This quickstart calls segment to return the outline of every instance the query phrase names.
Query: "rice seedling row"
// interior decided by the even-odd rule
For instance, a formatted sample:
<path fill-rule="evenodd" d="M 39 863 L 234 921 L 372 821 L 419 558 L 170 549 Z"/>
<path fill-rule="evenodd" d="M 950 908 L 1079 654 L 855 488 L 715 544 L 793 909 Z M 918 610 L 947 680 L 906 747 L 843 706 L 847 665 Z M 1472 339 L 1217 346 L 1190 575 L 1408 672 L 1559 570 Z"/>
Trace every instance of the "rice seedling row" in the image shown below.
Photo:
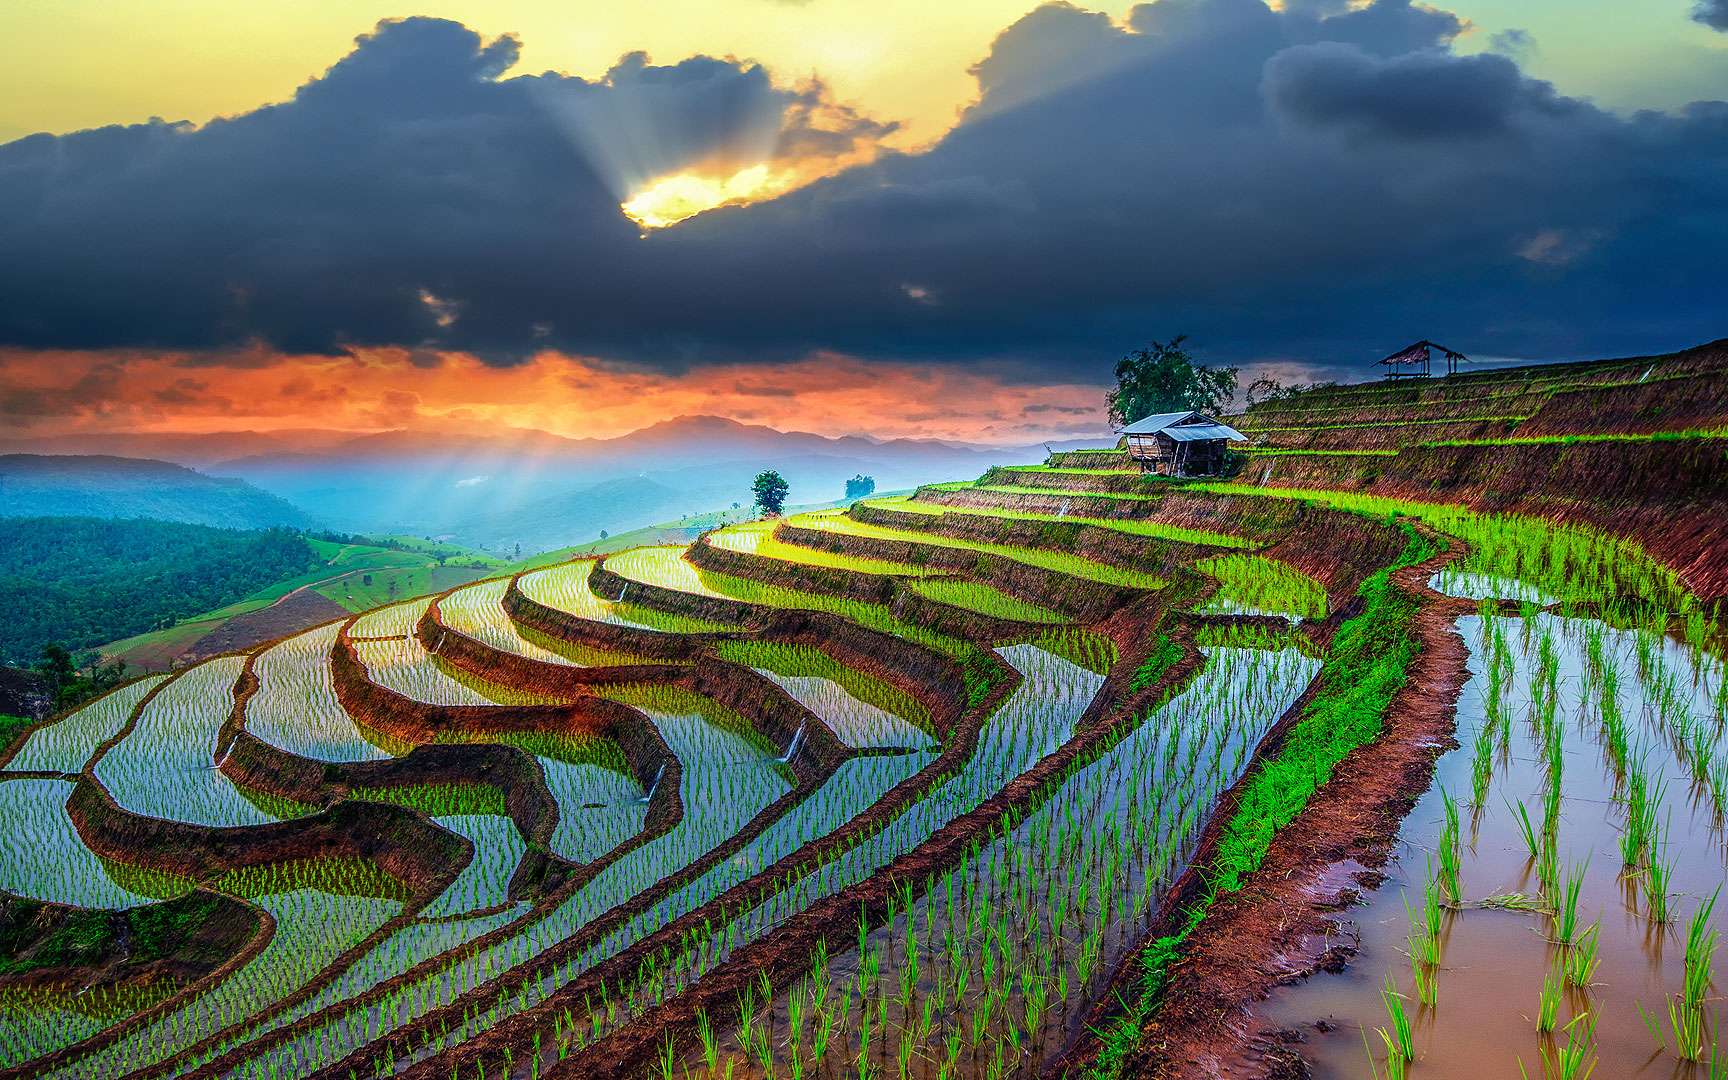
<path fill-rule="evenodd" d="M 1709 779 L 1728 761 L 1722 730 L 1722 662 L 1649 630 L 1616 630 L 1594 620 L 1486 615 L 1459 620 L 1471 652 L 1470 681 L 1460 702 L 1459 747 L 1440 759 L 1435 785 L 1406 821 L 1399 889 L 1388 886 L 1358 923 L 1370 933 L 1363 955 L 1375 959 L 1389 989 L 1376 999 L 1323 982 L 1274 1002 L 1268 1022 L 1283 1022 L 1322 1007 L 1368 1034 L 1371 1057 L 1354 1037 L 1322 1040 L 1314 1051 L 1320 1066 L 1339 1077 L 1463 1067 L 1551 1076 L 1563 1064 L 1625 1076 L 1649 1064 L 1679 1069 L 1717 1054 L 1718 1004 L 1708 990 L 1716 937 L 1726 928 L 1715 903 L 1728 863 L 1721 840 L 1722 790 Z"/>
<path fill-rule="evenodd" d="M 93 762 L 94 776 L 121 807 L 146 816 L 213 826 L 262 825 L 277 819 L 246 798 L 215 765 L 217 733 L 233 707 L 232 692 L 245 658 L 230 656 L 207 661 L 178 675 L 143 707 L 130 732 Z"/>
<path fill-rule="evenodd" d="M 167 677 L 161 674 L 136 680 L 51 724 L 38 728 L 30 734 L 5 767 L 5 771 L 28 771 L 77 773 L 99 745 L 120 731 L 140 700 Z"/>

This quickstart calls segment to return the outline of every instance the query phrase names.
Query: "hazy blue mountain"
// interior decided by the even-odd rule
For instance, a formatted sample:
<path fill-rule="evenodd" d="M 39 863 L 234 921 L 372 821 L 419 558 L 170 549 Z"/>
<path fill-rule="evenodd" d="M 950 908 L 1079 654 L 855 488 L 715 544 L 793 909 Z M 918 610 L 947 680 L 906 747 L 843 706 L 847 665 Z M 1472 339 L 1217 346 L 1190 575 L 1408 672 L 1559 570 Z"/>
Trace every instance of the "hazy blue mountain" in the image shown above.
<path fill-rule="evenodd" d="M 0 456 L 0 518 L 68 516 L 107 518 L 145 518 L 237 529 L 314 525 L 314 518 L 284 499 L 238 479 L 212 477 L 170 462 L 109 456 L 60 456 L 13 454 Z"/>

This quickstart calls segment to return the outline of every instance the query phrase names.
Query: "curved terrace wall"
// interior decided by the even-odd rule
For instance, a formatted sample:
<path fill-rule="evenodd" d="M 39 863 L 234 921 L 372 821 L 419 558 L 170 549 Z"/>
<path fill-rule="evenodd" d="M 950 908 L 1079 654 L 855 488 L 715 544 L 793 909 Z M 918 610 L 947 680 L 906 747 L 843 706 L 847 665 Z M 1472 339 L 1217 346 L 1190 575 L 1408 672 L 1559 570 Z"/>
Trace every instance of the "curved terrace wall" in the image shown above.
<path fill-rule="evenodd" d="M 261 825 L 218 827 L 172 821 L 137 814 L 120 806 L 92 776 L 79 777 L 66 808 L 83 844 L 101 857 L 200 881 L 237 869 L 345 857 L 369 860 L 416 895 L 429 899 L 445 886 L 468 860 L 473 849 L 469 841 L 404 808 L 386 804 L 346 801 L 308 817 Z"/>
<path fill-rule="evenodd" d="M 1357 458 L 1288 456 L 1271 460 L 1263 482 L 1271 486 L 1345 490 L 1420 501 L 1461 503 L 1479 511 L 1517 512 L 1559 521 L 1578 521 L 1632 540 L 1681 575 L 1691 589 L 1708 602 L 1728 597 L 1728 438 L 1701 438 L 1644 442 L 1618 441 L 1565 444 L 1534 443 L 1406 448 L 1394 456 Z"/>
<path fill-rule="evenodd" d="M 653 682 L 675 677 L 680 669 L 675 665 L 640 665 L 581 667 L 547 661 L 495 648 L 452 628 L 442 621 L 440 598 L 429 605 L 416 625 L 416 636 L 427 652 L 473 675 L 526 692 L 548 696 L 578 696 L 588 693 L 593 686 L 634 682 Z"/>
<path fill-rule="evenodd" d="M 1133 598 L 1137 590 L 1075 576 L 1001 556 L 958 547 L 858 535 L 781 524 L 774 535 L 787 543 L 836 553 L 890 560 L 944 570 L 992 585 L 1010 595 L 1035 602 L 1084 621 L 1097 620 Z"/>

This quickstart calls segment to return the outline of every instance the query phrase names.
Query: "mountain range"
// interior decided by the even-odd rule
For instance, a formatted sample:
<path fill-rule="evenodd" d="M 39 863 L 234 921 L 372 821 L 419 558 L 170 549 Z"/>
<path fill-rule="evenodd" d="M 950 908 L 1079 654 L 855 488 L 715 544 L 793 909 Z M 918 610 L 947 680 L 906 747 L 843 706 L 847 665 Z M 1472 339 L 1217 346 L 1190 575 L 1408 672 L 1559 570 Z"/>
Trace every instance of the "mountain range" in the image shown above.
<path fill-rule="evenodd" d="M 618 531 L 750 500 L 750 479 L 763 468 L 777 469 L 791 484 L 790 502 L 811 503 L 841 498 L 847 478 L 860 473 L 874 477 L 879 491 L 906 488 L 925 482 L 975 475 L 991 464 L 1042 460 L 1045 446 L 982 446 L 925 439 L 881 439 L 783 431 L 712 416 L 685 416 L 614 438 L 569 438 L 538 430 L 336 432 L 303 430 L 259 433 L 86 435 L 0 442 L 0 450 L 104 457 L 43 457 L 30 473 L 66 478 L 64 500 L 81 491 L 82 510 L 52 500 L 39 483 L 34 502 L 55 507 L 28 512 L 158 516 L 239 527 L 313 523 L 349 532 L 431 535 L 498 552 L 543 550 L 591 540 L 602 530 Z M 153 484 L 173 493 L 200 482 L 211 495 L 208 504 L 192 508 L 165 497 L 148 498 Z M 108 512 L 96 504 L 92 473 L 109 477 Z M 129 467 L 113 464 L 135 457 L 159 458 Z M 0 514 L 20 516 L 10 505 Z M 153 502 L 156 512 L 136 508 Z"/>
<path fill-rule="evenodd" d="M 48 456 L 32 454 L 0 454 L 0 518 L 40 517 L 146 518 L 228 528 L 307 527 L 316 524 L 316 518 L 284 499 L 238 479 L 213 477 L 170 462 L 110 456 Z"/>

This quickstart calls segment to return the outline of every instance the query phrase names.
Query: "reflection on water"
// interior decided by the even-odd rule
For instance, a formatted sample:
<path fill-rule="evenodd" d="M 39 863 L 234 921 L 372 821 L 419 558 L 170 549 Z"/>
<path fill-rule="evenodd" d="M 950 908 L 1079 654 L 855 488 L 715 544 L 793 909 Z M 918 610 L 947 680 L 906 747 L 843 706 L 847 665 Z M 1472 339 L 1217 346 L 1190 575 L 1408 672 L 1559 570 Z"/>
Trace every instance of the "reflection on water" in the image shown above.
<path fill-rule="evenodd" d="M 1600 965 L 1587 988 L 1565 990 L 1556 1027 L 1588 1012 L 1594 1021 L 1599 1078 L 1708 1075 L 1676 1059 L 1671 1031 L 1661 1052 L 1639 1009 L 1667 1024 L 1667 1004 L 1681 988 L 1687 920 L 1724 882 L 1725 852 L 1719 804 L 1726 767 L 1721 663 L 1654 635 L 1606 629 L 1600 623 L 1541 615 L 1529 620 L 1462 618 L 1458 626 L 1470 648 L 1470 679 L 1459 701 L 1457 747 L 1440 759 L 1435 784 L 1405 821 L 1390 880 L 1349 918 L 1361 929 L 1362 952 L 1348 970 L 1280 991 L 1257 1011 L 1266 1027 L 1304 1030 L 1303 1052 L 1320 1078 L 1368 1078 L 1374 1075 L 1362 1036 L 1380 1050 L 1374 1028 L 1388 1023 L 1378 988 L 1388 974 L 1408 1000 L 1415 1028 L 1413 1076 L 1469 1080 L 1543 1073 L 1542 1051 L 1552 1055 L 1565 1040 L 1537 1034 L 1535 1021 L 1543 980 L 1567 950 L 1550 942 L 1552 923 L 1545 913 L 1476 906 L 1486 898 L 1543 892 L 1513 806 L 1522 803 L 1539 833 L 1552 769 L 1542 732 L 1550 715 L 1560 748 L 1557 848 L 1560 876 L 1581 871 L 1580 926 L 1599 920 Z M 1441 787 L 1460 801 L 1463 857 L 1460 878 L 1466 909 L 1442 916 L 1436 1007 L 1418 1009 L 1409 950 L 1411 915 L 1420 923 L 1424 887 L 1445 820 Z M 1657 819 L 1666 824 L 1658 859 L 1673 865 L 1668 924 L 1651 921 L 1648 879 L 1624 870 L 1621 850 L 1629 777 L 1641 766 L 1652 788 L 1665 793 Z M 1492 769 L 1480 806 L 1474 806 L 1478 757 L 1487 755 Z M 1713 1034 L 1725 1014 L 1719 994 L 1706 1005 L 1706 1029 Z M 1622 750 L 1609 735 L 1616 712 L 1625 736 Z M 1709 920 L 1717 930 L 1728 930 L 1724 903 Z M 1338 1027 L 1323 1035 L 1311 1026 L 1323 1017 Z M 1491 672 L 1495 652 L 1502 653 L 1499 677 Z"/>

